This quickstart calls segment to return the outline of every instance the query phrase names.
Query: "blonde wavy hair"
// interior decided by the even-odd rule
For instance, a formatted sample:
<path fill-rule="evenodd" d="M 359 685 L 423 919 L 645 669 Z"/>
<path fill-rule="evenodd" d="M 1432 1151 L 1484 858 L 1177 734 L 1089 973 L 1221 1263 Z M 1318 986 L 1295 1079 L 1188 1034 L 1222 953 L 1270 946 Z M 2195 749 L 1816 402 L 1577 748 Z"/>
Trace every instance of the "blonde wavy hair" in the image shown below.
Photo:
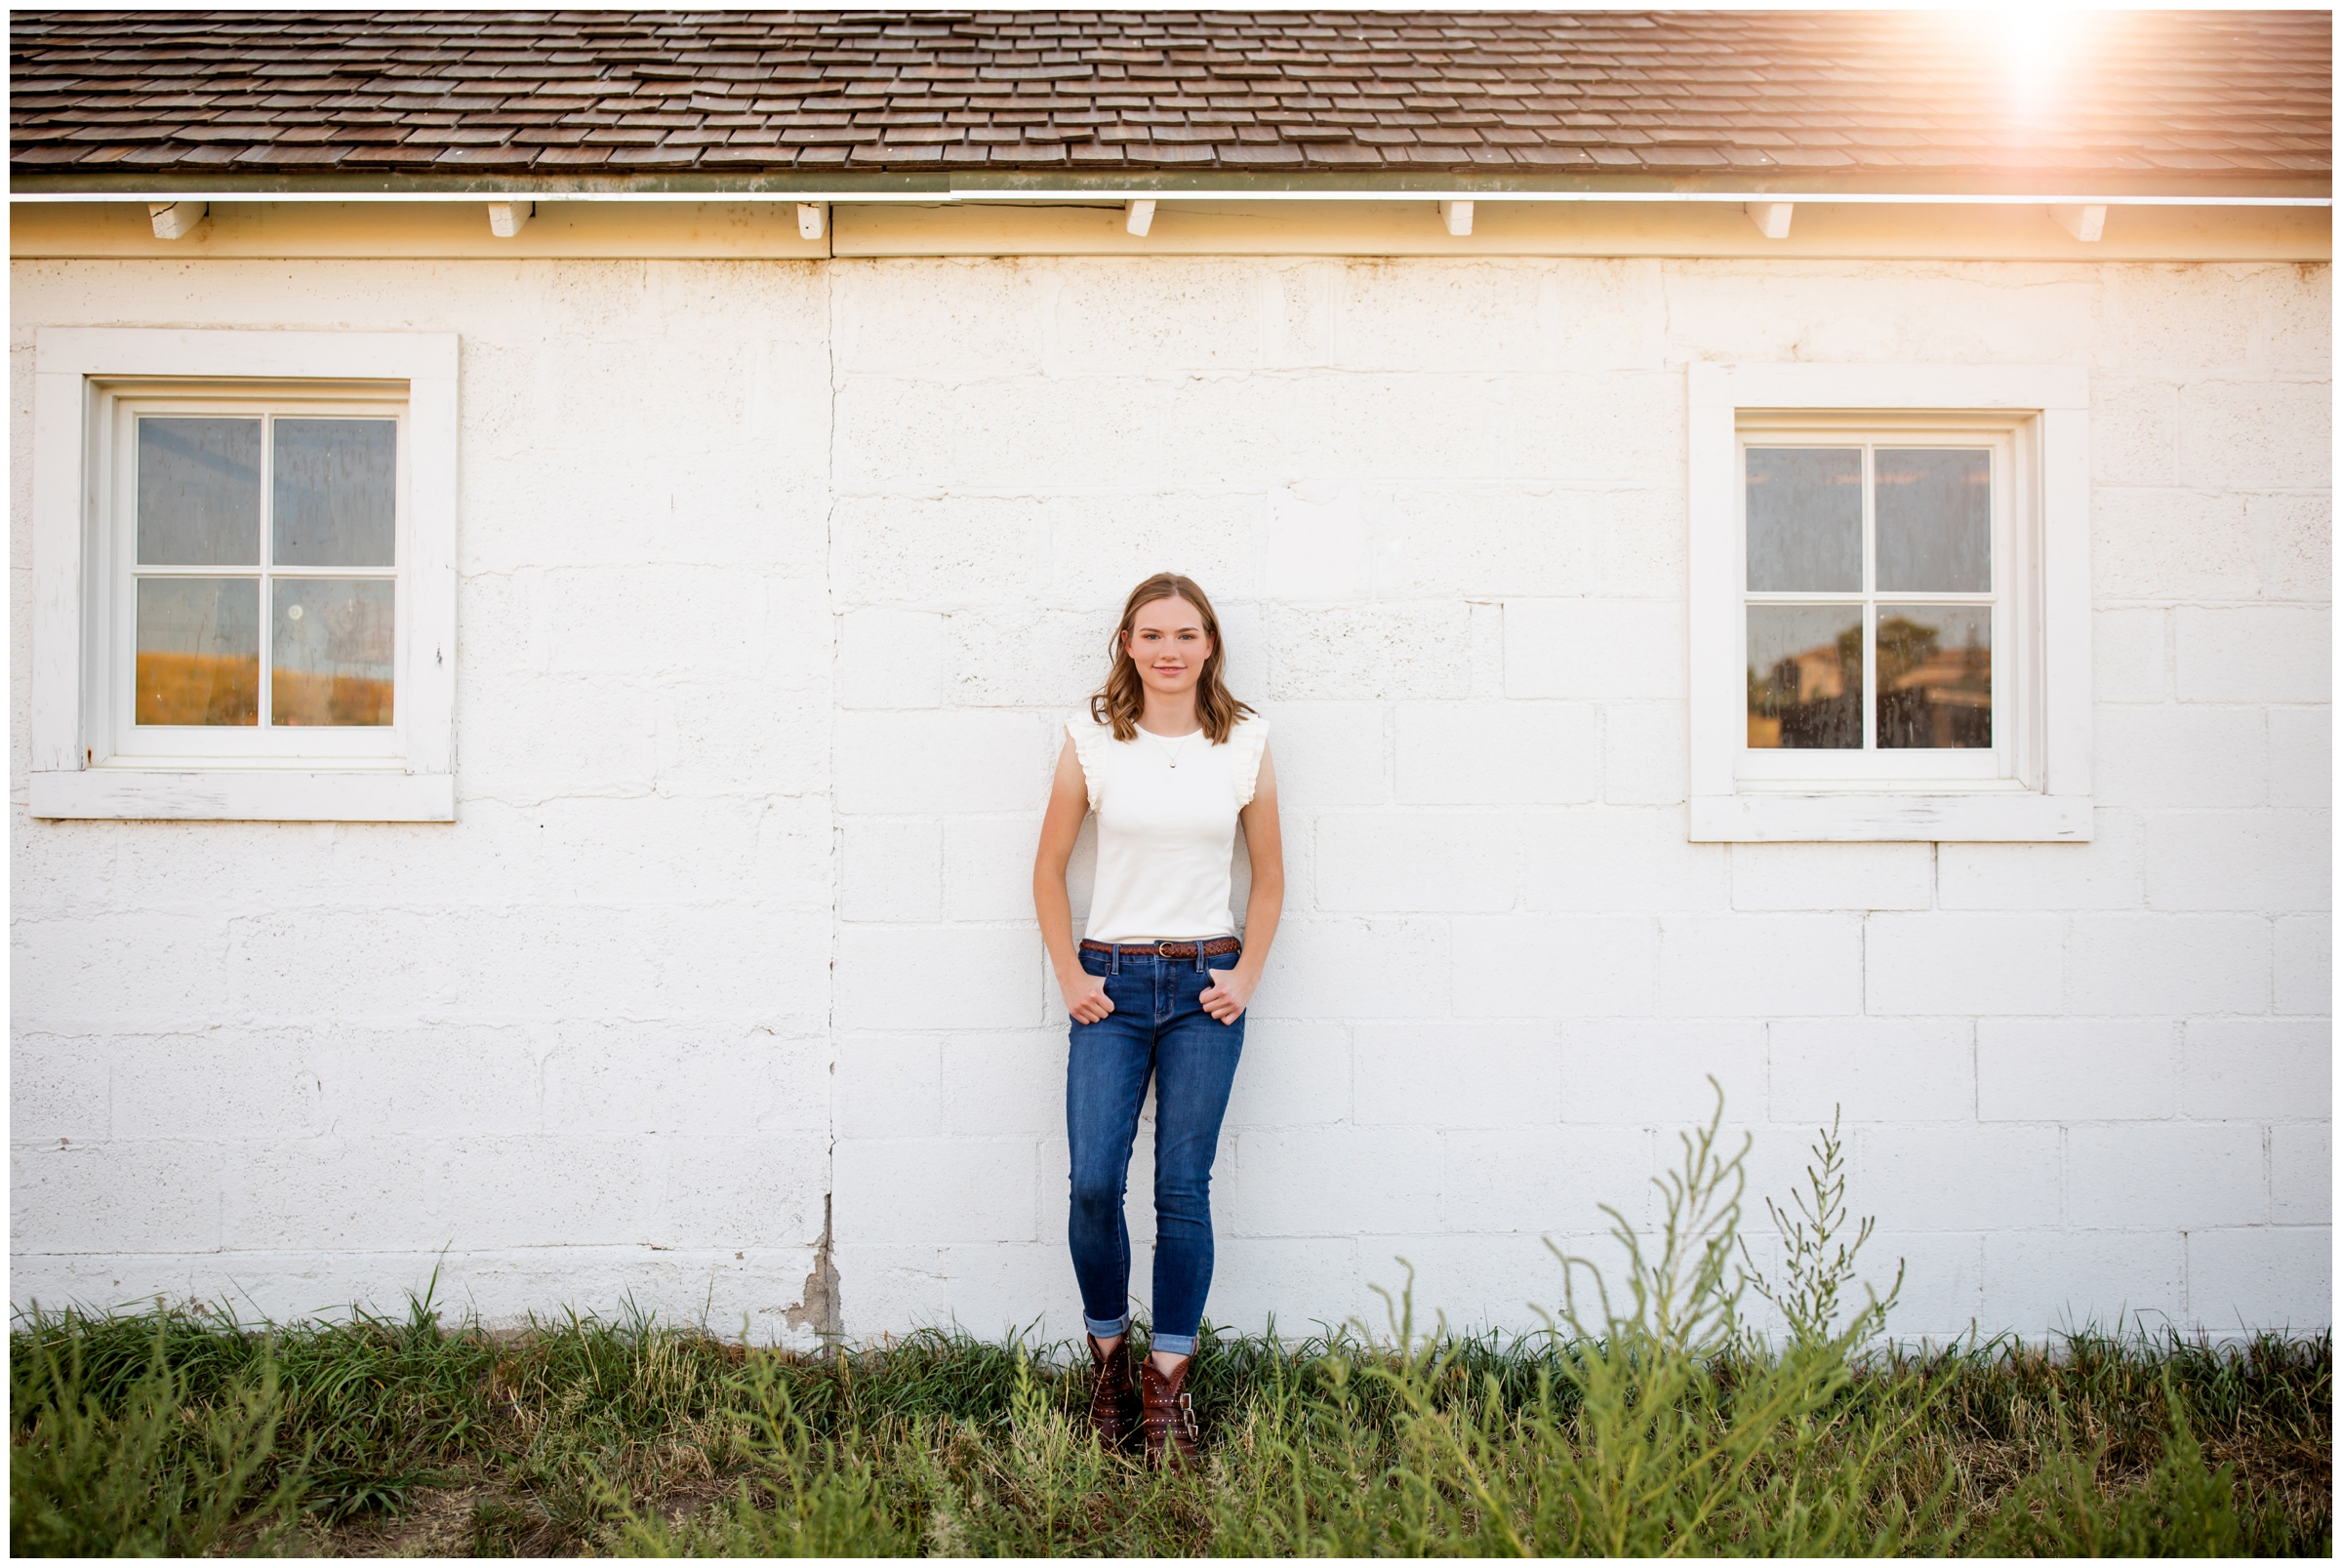
<path fill-rule="evenodd" d="M 1224 683 L 1225 647 L 1215 613 L 1206 594 L 1191 578 L 1171 573 L 1159 573 L 1143 581 L 1130 593 L 1111 641 L 1111 668 L 1104 686 L 1089 699 L 1092 722 L 1110 725 L 1114 740 L 1127 743 L 1135 738 L 1144 705 L 1144 683 L 1125 645 L 1138 614 L 1147 605 L 1168 599 L 1180 599 L 1195 606 L 1213 650 L 1204 662 L 1196 687 L 1196 712 L 1201 727 L 1212 744 L 1224 744 L 1237 721 L 1255 710 L 1233 698 Z"/>

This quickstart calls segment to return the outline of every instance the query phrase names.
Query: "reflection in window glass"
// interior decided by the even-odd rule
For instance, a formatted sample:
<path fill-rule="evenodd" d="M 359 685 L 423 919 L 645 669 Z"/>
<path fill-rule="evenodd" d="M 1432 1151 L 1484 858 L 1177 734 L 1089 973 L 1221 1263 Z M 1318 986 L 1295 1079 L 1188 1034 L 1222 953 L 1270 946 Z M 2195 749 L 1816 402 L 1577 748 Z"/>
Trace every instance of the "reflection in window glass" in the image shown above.
<path fill-rule="evenodd" d="M 1746 453 L 1748 588 L 1753 591 L 1821 592 L 1859 591 L 1863 586 L 1862 450 L 1858 449 L 1751 448 Z"/>
<path fill-rule="evenodd" d="M 1942 606 L 1881 605 L 1878 610 L 1876 660 L 1878 686 L 1878 745 L 1882 748 L 1990 748 L 1992 743 L 1991 610 L 1987 605 Z"/>
<path fill-rule="evenodd" d="M 392 565 L 396 422 L 378 419 L 279 419 L 275 422 L 273 462 L 273 561 L 281 566 L 385 567 Z"/>
<path fill-rule="evenodd" d="M 290 726 L 379 726 L 392 723 L 393 583 L 384 579 L 278 579 L 273 585 L 270 722 Z"/>
<path fill-rule="evenodd" d="M 259 565 L 261 425 L 260 419 L 145 417 L 138 421 L 136 554 L 139 564 L 174 566 Z"/>
<path fill-rule="evenodd" d="M 1990 592 L 1990 548 L 1991 527 L 1990 454 L 1983 450 L 1879 449 L 1875 452 L 1876 499 L 1876 581 L 1878 590 L 1937 593 Z"/>
<path fill-rule="evenodd" d="M 1863 744 L 1862 681 L 1863 612 L 1859 605 L 1811 606 L 1754 604 L 1747 607 L 1748 667 L 1748 745 L 1753 748 L 1812 748 L 1860 749 Z"/>
<path fill-rule="evenodd" d="M 137 584 L 134 721 L 141 725 L 244 726 L 258 724 L 260 680 L 259 583 L 256 579 L 166 578 L 141 580 Z"/>

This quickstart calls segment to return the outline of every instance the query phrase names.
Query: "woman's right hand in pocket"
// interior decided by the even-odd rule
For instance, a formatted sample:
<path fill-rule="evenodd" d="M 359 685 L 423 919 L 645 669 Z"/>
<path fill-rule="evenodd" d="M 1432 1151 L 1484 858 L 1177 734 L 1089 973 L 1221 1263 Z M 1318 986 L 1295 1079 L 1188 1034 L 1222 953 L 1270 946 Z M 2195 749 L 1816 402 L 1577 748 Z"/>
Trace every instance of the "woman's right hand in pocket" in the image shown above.
<path fill-rule="evenodd" d="M 1075 1024 L 1094 1024 L 1112 1012 L 1113 1004 L 1108 994 L 1104 977 L 1090 975 L 1086 971 L 1061 980 L 1061 989 L 1070 1016 Z"/>

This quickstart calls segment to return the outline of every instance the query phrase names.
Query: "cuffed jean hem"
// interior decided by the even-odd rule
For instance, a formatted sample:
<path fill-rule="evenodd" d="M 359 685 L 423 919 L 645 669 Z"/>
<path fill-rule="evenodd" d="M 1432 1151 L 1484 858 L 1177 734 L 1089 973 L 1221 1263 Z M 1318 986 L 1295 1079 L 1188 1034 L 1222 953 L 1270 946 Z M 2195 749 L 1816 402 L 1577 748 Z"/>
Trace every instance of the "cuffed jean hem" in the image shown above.
<path fill-rule="evenodd" d="M 1197 1336 L 1156 1333 L 1151 1337 L 1149 1347 L 1151 1354 L 1156 1352 L 1186 1356 L 1192 1356 L 1197 1343 Z"/>
<path fill-rule="evenodd" d="M 1125 1333 L 1129 1326 L 1129 1318 L 1127 1313 L 1114 1320 L 1108 1321 L 1089 1318 L 1085 1313 L 1083 1319 L 1087 1333 L 1101 1340 L 1110 1339 Z"/>

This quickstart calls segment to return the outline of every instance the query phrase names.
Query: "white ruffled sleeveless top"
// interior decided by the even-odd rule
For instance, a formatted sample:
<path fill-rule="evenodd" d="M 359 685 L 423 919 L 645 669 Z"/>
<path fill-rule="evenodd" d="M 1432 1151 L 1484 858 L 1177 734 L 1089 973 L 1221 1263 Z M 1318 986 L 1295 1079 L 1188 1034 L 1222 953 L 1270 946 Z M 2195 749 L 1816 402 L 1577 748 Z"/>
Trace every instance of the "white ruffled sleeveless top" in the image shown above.
<path fill-rule="evenodd" d="M 1141 730 L 1131 742 L 1115 742 L 1110 726 L 1093 722 L 1085 709 L 1066 724 L 1086 782 L 1089 806 L 1098 819 L 1096 872 L 1086 935 L 1096 941 L 1193 940 L 1233 934 L 1231 868 L 1237 813 L 1253 799 L 1269 723 L 1257 714 L 1237 721 L 1226 742 L 1215 745 L 1201 732 L 1175 741 Z"/>

